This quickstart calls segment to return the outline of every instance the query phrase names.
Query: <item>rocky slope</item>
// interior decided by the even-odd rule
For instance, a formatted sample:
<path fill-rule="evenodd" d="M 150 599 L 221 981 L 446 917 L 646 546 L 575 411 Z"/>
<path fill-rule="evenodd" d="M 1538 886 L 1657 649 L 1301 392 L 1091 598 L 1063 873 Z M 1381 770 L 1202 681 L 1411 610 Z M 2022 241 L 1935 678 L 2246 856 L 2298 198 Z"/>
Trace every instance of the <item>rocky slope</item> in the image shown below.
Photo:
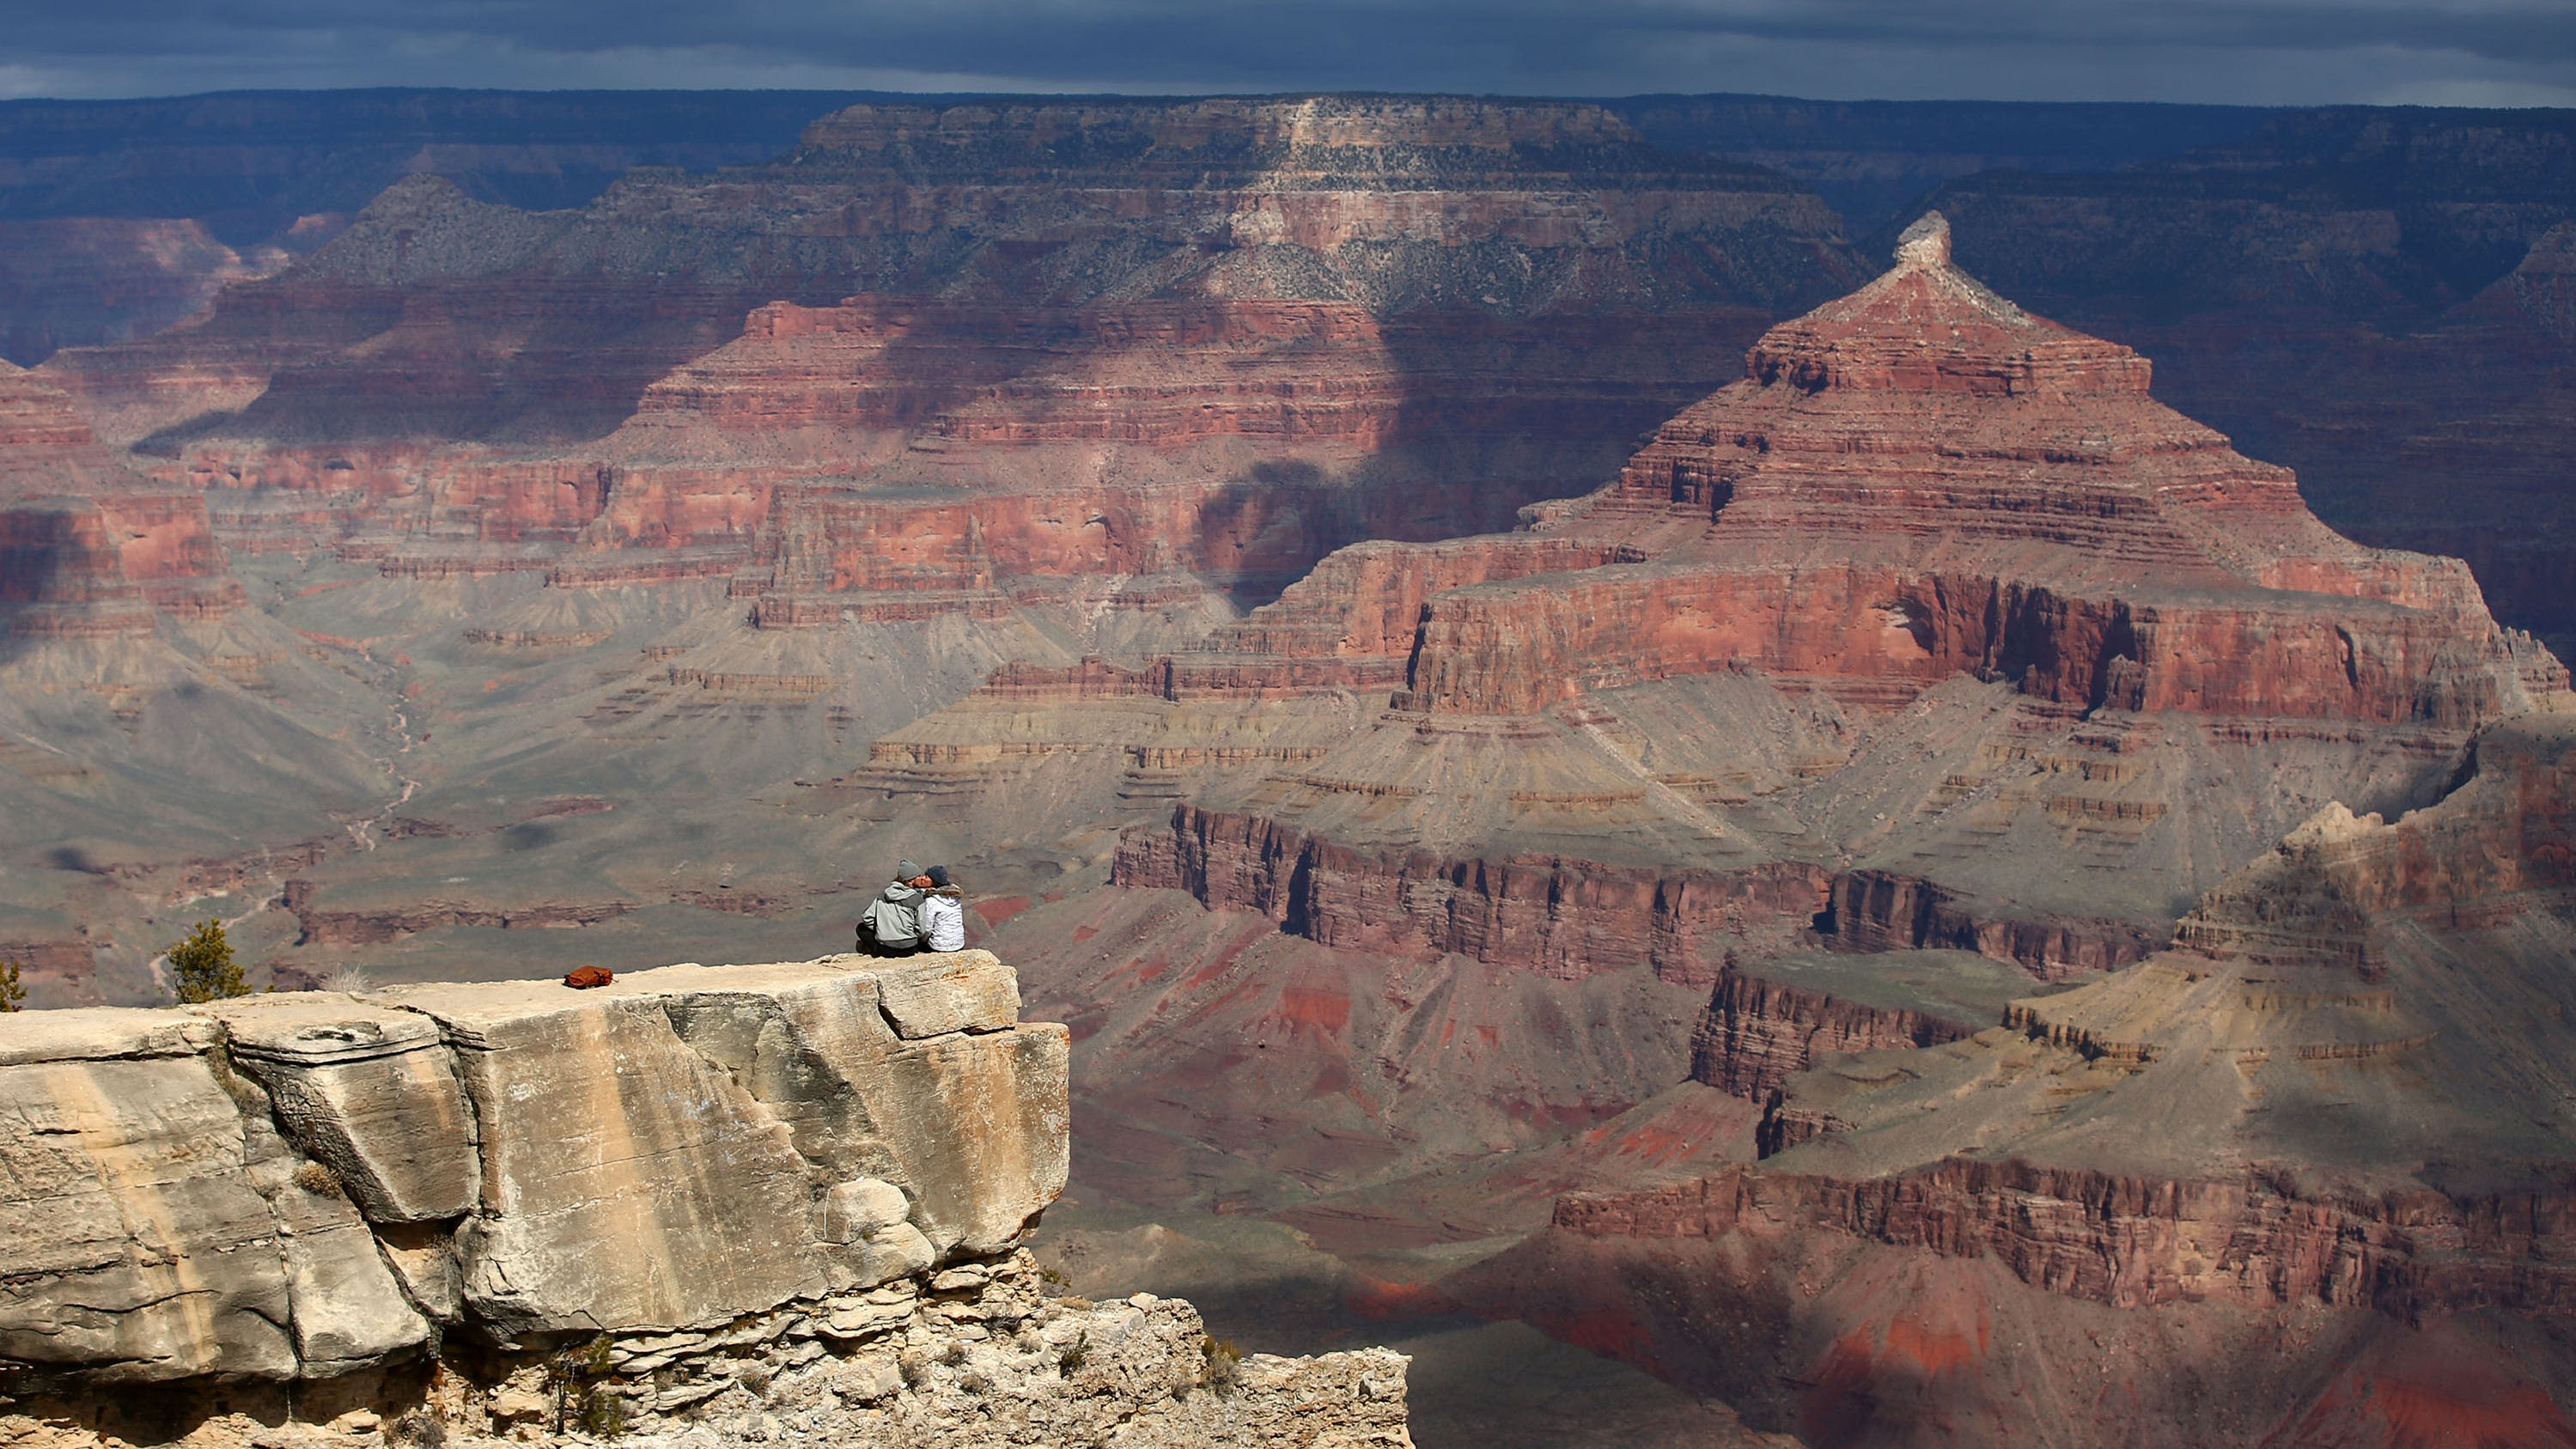
<path fill-rule="evenodd" d="M 1927 225 L 1884 278 L 1761 339 L 1740 382 L 1668 423 L 1608 489 L 1536 510 L 1512 536 L 1347 549 L 1242 622 L 1152 662 L 1004 671 L 974 696 L 888 737 L 848 783 L 969 815 L 1080 788 L 1103 810 L 1183 798 L 1122 836 L 1109 897 L 1032 903 L 996 928 L 1071 1022 L 1103 1148 L 1093 1182 L 1129 1200 L 1257 1209 L 1398 1283 L 1525 1230 L 1550 1195 L 1589 1181 L 1651 1184 L 1630 1196 L 1564 1199 L 1549 1237 L 1405 1302 L 1504 1313 L 1727 1398 L 1761 1427 L 1889 1443 L 1947 1409 L 1860 1411 L 1909 1398 L 1913 1325 L 1965 1312 L 2053 1339 L 2071 1330 L 2049 1294 L 2124 1281 L 2121 1255 L 2084 1223 L 2185 1200 L 2232 1203 L 2225 1226 L 2119 1229 L 2269 1289 L 2102 1299 L 2171 1311 L 2101 1335 L 2109 1363 L 2158 1333 L 2245 1352 L 2285 1316 L 2324 1313 L 2341 1349 L 2255 1361 L 2229 1382 L 2333 1419 L 2344 1348 L 2389 1357 L 2397 1384 L 2429 1362 L 2400 1316 L 2492 1303 L 2549 1312 L 2547 1287 L 2478 1296 L 2548 1268 L 2498 1269 L 2525 1201 L 2470 1194 L 2445 1218 L 2393 1185 L 2283 1188 L 2240 1159 L 2201 1198 L 2144 1180 L 2122 1144 L 2229 1117 L 2207 1103 L 2151 1094 L 2075 1165 L 2024 1181 L 1986 1163 L 1999 1103 L 2051 1115 L 2108 1073 L 2082 1046 L 2012 1046 L 1975 1085 L 1912 1063 L 1987 1058 L 2006 1012 L 2051 1013 L 2154 967 L 2188 908 L 2335 801 L 2425 807 L 2516 737 L 2505 724 L 2565 686 L 2546 650 L 2494 624 L 2460 564 L 2351 545 L 2306 513 L 2291 478 L 2151 400 L 2143 358 L 2029 315 L 1964 275 Z M 1937 1171 L 1795 1169 L 1866 1134 L 1812 1069 L 1857 1050 L 1851 1093 L 1883 1092 L 1890 1151 L 1952 1141 Z M 2137 1391 L 2183 1441 L 2242 1430 L 2181 1402 L 2222 1370 L 2205 1349 L 2169 1347 Z M 1937 1381 L 1970 1438 L 1992 1431 L 2036 1351 Z M 2114 1423 L 2088 1398 L 2050 1405 L 2079 1443 Z M 2294 1237 L 2230 1261 L 2218 1240 L 2272 1225 Z M 1768 1153 L 1760 1177 L 1706 1176 L 1711 1164 Z M 2495 1043 L 2465 1024 L 2436 1033 L 2470 1057 Z M 2318 1246 L 2390 1238 L 2385 1258 Z M 2046 1073 L 2020 1059 L 2047 1049 L 2072 1065 Z M 2465 1296 L 2419 1298 L 2446 1271 Z M 2014 1005 L 2050 981 L 2080 989 Z M 2507 1163 L 2546 1144 L 2496 1144 Z"/>
<path fill-rule="evenodd" d="M 1870 1043 L 1789 1079 L 1770 1117 L 1804 1124 L 1764 1163 L 1643 1193 L 1564 1198 L 1552 1236 L 1515 1267 L 1479 1270 L 1472 1292 L 1506 1295 L 1513 1273 L 1586 1312 L 1630 1315 L 1637 1350 L 1668 1366 L 1697 1365 L 1720 1344 L 1658 1306 L 1662 1283 L 1715 1308 L 1743 1301 L 1777 1325 L 1771 1361 L 1792 1389 L 1772 1402 L 1822 1443 L 1893 1442 L 1947 1424 L 1994 1424 L 2021 1412 L 2022 1344 L 1958 1324 L 2012 1321 L 2034 1335 L 2168 1334 L 2168 1347 L 2126 1370 L 2125 1393 L 2172 1442 L 2229 1429 L 2197 1397 L 2208 1382 L 2268 1382 L 2266 1407 L 2237 1425 L 2253 1435 L 2336 1433 L 2342 1442 L 2404 1442 L 2411 1415 L 2430 1414 L 2521 1443 L 2569 1432 L 2556 1402 L 2571 1368 L 2554 1325 L 2570 1303 L 2562 1263 L 2571 1140 L 2564 1119 L 2567 791 L 2576 717 L 2556 711 L 2507 720 L 2480 738 L 2475 774 L 2438 804 L 2389 823 L 2331 806 L 2203 900 L 2166 953 L 2070 992 L 2011 1004 L 1998 1025 L 1947 1044 Z M 2107 1403 L 2057 1381 L 2052 1409 L 2107 1434 Z M 1634 1268 L 1627 1302 L 1583 1287 L 1613 1259 Z M 1676 1240 L 1708 1243 L 1644 1269 L 1637 1251 Z M 2257 1348 L 2248 1324 L 2289 1330 Z M 2477 1373 L 2448 1376 L 2464 1354 L 2485 1359 Z M 2108 1321 L 2072 1303 L 2122 1310 Z"/>
<path fill-rule="evenodd" d="M 9 1100 L 12 1234 L 0 1308 L 0 1390 L 13 1443 L 102 1443 L 173 1416 L 185 1442 L 224 1442 L 280 1407 L 301 1442 L 374 1442 L 375 1433 L 513 1439 L 698 1426 L 813 1442 L 895 1431 L 930 1442 L 1404 1444 L 1402 1358 L 1384 1352 L 1245 1361 L 1205 1336 L 1187 1305 L 1143 1296 L 1108 1306 L 1046 1295 L 1019 1242 L 1063 1186 L 1067 1158 L 1064 1029 L 1020 1024 L 1012 974 L 987 953 L 964 953 L 863 970 L 854 957 L 761 967 L 678 966 L 631 975 L 590 995 L 542 984 L 272 996 L 184 1011 L 80 1011 L 17 1016 L 0 1035 L 0 1092 Z M 215 1389 L 244 1381 L 311 1383 L 300 1404 Z"/>
<path fill-rule="evenodd" d="M 1324 944 L 1458 953 L 1564 976 L 1648 961 L 1665 980 L 1709 982 L 1703 943 L 1792 940 L 1813 922 L 1849 950 L 1965 946 L 2053 975 L 2136 961 L 2196 892 L 2331 797 L 2424 801 L 2448 779 L 2472 732 L 2565 678 L 2543 649 L 2494 625 L 2456 562 L 2359 548 L 2325 530 L 2300 504 L 2293 480 L 2150 400 L 2144 359 L 2022 313 L 1953 267 L 1936 217 L 1877 283 L 1764 336 L 1739 383 L 1678 416 L 1600 493 L 1538 510 L 1524 533 L 1414 548 L 1370 545 L 1335 558 L 1247 620 L 1146 668 L 1016 673 L 876 746 L 887 764 L 1090 752 L 1100 718 L 1152 719 L 1159 746 L 1127 761 L 1131 792 L 1159 774 L 1195 797 L 1121 843 L 1116 879 L 1263 913 Z M 2186 778 L 2240 779 L 2254 811 L 2223 826 L 2192 809 Z M 1389 714 L 1354 721 L 1345 692 L 1396 686 Z"/>
<path fill-rule="evenodd" d="M 2088 1443 L 2124 1396 L 2201 1440 L 2370 1436 L 2387 1413 L 2473 1416 L 2509 1439 L 2554 1415 L 2548 1187 L 2315 1150 L 2340 1176 L 2273 1175 L 2363 1104 L 2389 1103 L 2406 1154 L 2449 1132 L 2488 1162 L 2549 1162 L 2547 1068 L 2440 1112 L 2409 1074 L 2527 1038 L 2464 990 L 2437 1028 L 2338 984 L 2317 1021 L 2390 1033 L 2255 1041 L 2353 1096 L 2310 1103 L 2283 1080 L 2242 1113 L 2169 1075 L 2104 1122 L 2200 1156 L 1996 1156 L 2150 1052 L 2224 1055 L 2149 1002 L 2178 950 L 2279 957 L 2379 909 L 2425 910 L 2344 881 L 2300 927 L 2243 871 L 2330 803 L 2393 820 L 2449 796 L 2565 678 L 2456 562 L 2353 545 L 2317 521 L 2291 476 L 2180 413 L 2140 352 L 2024 312 L 1915 233 L 1885 277 L 1764 333 L 1766 323 L 1860 279 L 1809 196 L 1770 176 L 1670 158 L 1578 105 L 1277 101 L 865 108 L 816 127 L 795 161 L 694 178 L 644 172 L 577 211 L 523 211 L 415 179 L 297 269 L 231 290 L 205 324 L 40 369 L 172 496 L 196 496 L 253 608 L 191 612 L 108 570 L 110 531 L 60 554 L 131 622 L 92 637 L 26 634 L 0 666 L 1 941 L 37 948 L 39 1004 L 155 999 L 159 945 L 220 914 L 263 984 L 527 977 L 586 963 L 827 950 L 896 855 L 952 862 L 970 883 L 974 939 L 1005 951 L 1069 1032 L 1084 1222 L 1272 1249 L 1203 1301 L 1213 1333 L 1298 1352 L 1401 1318 L 1460 1417 L 1425 1442 L 1619 1442 L 1739 1427 L 1592 1348 L 1819 1442 L 2010 1435 L 2014 1387 Z M 860 1432 L 787 1329 L 738 1356 L 789 1385 L 711 1399 L 704 1433 Z M 1061 1382 L 1043 1345 L 956 1361 L 932 1311 L 900 1330 L 938 1369 L 905 1433 L 973 1388 Z M 1186 1319 L 1146 1307 L 1144 1381 L 1191 1367 Z M 1569 1358 L 1604 1407 L 1504 1415 Z M 2523 914 L 2514 968 L 2544 976 L 2553 927 Z M 2522 847 L 2489 835 L 2422 850 L 2494 864 Z M 2445 866 L 2422 879 L 2479 899 L 2505 876 Z M 41 475 L 76 480 L 86 452 L 36 440 Z M 1539 1325 L 1563 1341 L 1434 1316 L 1463 1308 Z M 2552 306 L 2538 251 L 2513 296 Z"/>
<path fill-rule="evenodd" d="M 1830 292 L 1852 275 L 1829 211 L 1776 174 L 1651 149 L 1600 109 L 1558 103 L 1318 100 L 856 108 L 816 123 L 787 158 L 704 177 L 637 171 L 581 211 L 526 212 L 480 203 L 432 177 L 404 182 L 290 275 L 228 291 L 205 323 L 141 346 L 60 357 L 49 367 L 119 432 L 174 455 L 173 475 L 242 499 L 217 511 L 247 541 L 307 538 L 393 554 L 413 574 L 552 567 L 565 548 L 651 554 L 624 566 L 709 576 L 920 520 L 962 564 L 1055 577 L 1076 569 L 1252 575 L 1274 588 L 1329 548 L 1402 519 L 1409 537 L 1493 527 L 1521 503 L 1610 465 L 1637 431 L 1699 391 L 1773 308 Z M 1107 561 L 1079 518 L 1028 558 L 960 534 L 965 509 L 1000 509 L 977 532 L 1027 531 L 1028 493 L 1073 477 L 1096 483 L 1082 514 L 1120 534 Z"/>

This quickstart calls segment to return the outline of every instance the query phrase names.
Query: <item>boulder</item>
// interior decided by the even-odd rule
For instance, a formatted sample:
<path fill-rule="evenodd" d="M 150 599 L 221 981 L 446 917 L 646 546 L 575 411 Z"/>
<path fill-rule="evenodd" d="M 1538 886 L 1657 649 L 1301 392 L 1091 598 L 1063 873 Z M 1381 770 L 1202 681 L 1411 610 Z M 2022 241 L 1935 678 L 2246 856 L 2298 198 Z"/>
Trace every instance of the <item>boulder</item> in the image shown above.
<path fill-rule="evenodd" d="M 208 1008 L 228 1029 L 232 1062 L 268 1091 L 276 1114 L 306 1151 L 333 1170 L 372 1222 L 387 1224 L 459 1218 L 478 1202 L 475 1126 L 437 1022 L 421 1013 L 359 1004 L 329 993 L 293 993 L 241 999 Z"/>

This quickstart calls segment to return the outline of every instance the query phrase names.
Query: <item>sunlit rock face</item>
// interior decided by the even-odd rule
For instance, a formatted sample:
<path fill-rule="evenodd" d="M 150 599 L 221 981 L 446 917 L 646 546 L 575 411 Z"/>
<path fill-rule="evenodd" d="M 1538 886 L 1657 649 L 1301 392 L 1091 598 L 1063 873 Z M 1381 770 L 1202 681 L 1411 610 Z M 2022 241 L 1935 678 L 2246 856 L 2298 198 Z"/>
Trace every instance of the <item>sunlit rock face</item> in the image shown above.
<path fill-rule="evenodd" d="M 1013 973 L 978 950 L 895 963 L 840 957 L 770 966 L 666 966 L 585 991 L 550 982 L 254 997 L 184 1010 L 80 1010 L 11 1016 L 0 1035 L 0 1161 L 10 1163 L 0 1353 L 11 1403 L 0 1427 L 58 1444 L 104 1443 L 123 1409 L 232 1423 L 242 1381 L 293 1381 L 319 1413 L 281 1404 L 320 1443 L 365 1438 L 397 1414 L 410 1432 L 547 1435 L 647 1428 L 676 1413 L 721 1433 L 762 1421 L 775 1405 L 832 1403 L 830 1422 L 799 1422 L 811 1443 L 898 1430 L 915 1443 L 1008 1443 L 997 1411 L 1062 1443 L 1404 1444 L 1404 1357 L 1379 1350 L 1294 1360 L 1220 1352 L 1187 1303 L 1144 1295 L 1109 1305 L 1049 1296 L 1021 1242 L 1066 1183 L 1066 1029 L 1020 1022 Z"/>
<path fill-rule="evenodd" d="M 84 1010 L 13 1017 L 5 1046 L 23 1208 L 44 1230 L 13 1236 L 6 1355 L 33 1373 L 112 1382 L 224 1377 L 326 1377 L 421 1346 L 437 1326 L 508 1346 L 572 1333 L 665 1331 L 869 1289 L 947 1262 L 1006 1253 L 1062 1186 L 1067 1163 L 1063 1029 L 1019 1023 L 1012 975 L 987 952 L 874 970 L 849 957 L 779 967 L 663 967 L 584 993 L 556 984 L 409 987 L 374 996 L 302 992 L 184 1010 Z"/>
<path fill-rule="evenodd" d="M 1594 687 L 1740 663 L 1854 687 L 1905 690 L 1979 670 L 2013 681 L 2026 696 L 2085 707 L 2474 725 L 2519 698 L 2519 666 L 2457 562 L 2359 548 L 2309 515 L 2288 472 L 2241 457 L 2220 436 L 2151 400 L 2145 358 L 2024 313 L 1951 264 L 1946 224 L 1935 214 L 1906 235 L 1893 270 L 1857 293 L 1768 332 L 1748 356 L 1748 378 L 1669 421 L 1609 490 L 1564 509 L 1539 531 L 1629 542 L 1645 566 L 1572 583 L 1581 605 L 1563 605 L 1548 581 L 1433 604 L 1412 671 L 1420 708 L 1521 713 L 1546 702 L 1552 675 Z M 1708 521 L 1707 536 L 1656 546 L 1656 534 L 1689 517 Z"/>
<path fill-rule="evenodd" d="M 213 537 L 203 498 L 192 490 L 147 479 L 99 444 L 88 422 L 61 389 L 37 374 L 0 361 L 0 626 L 15 634 L 92 636 L 148 632 L 156 611 L 185 619 L 217 618 L 239 606 L 243 595 Z"/>

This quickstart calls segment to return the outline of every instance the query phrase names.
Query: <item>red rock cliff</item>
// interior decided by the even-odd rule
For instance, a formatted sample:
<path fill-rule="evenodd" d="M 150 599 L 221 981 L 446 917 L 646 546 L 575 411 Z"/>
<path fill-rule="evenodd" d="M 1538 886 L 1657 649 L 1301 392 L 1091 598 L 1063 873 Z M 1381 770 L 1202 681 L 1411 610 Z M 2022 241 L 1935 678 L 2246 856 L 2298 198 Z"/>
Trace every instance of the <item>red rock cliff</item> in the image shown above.
<path fill-rule="evenodd" d="M 1626 542 L 1649 563 L 1442 595 L 1426 607 L 1406 705 L 1432 710 L 1527 713 L 1575 691 L 1746 665 L 1899 699 L 1959 672 L 2006 678 L 2036 698 L 2084 707 L 2475 725 L 2509 710 L 2528 684 L 2564 677 L 2534 649 L 2498 631 L 2458 562 L 2359 549 L 2308 515 L 2287 472 L 2239 457 L 2220 436 L 2154 403 L 2143 358 L 2024 313 L 1956 270 L 1937 214 L 1910 234 L 1894 270 L 1853 295 L 1769 332 L 1749 353 L 1746 379 L 1670 420 L 1609 489 L 1550 515 L 1542 534 Z"/>
<path fill-rule="evenodd" d="M 192 491 L 153 483 L 109 458 L 63 392 L 32 373 L 0 362 L 0 602 L 17 606 L 8 627 L 18 633 L 97 634 L 148 630 L 153 607 L 187 618 L 222 613 L 242 599 L 215 542 L 203 497 Z"/>

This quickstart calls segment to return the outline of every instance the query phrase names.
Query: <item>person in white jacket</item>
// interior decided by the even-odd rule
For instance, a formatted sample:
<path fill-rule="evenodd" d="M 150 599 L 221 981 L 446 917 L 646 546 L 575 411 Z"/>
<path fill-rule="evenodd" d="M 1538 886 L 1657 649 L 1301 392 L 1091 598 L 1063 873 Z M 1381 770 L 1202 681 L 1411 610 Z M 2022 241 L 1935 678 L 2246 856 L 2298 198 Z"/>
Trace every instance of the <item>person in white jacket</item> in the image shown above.
<path fill-rule="evenodd" d="M 961 890 L 953 884 L 946 866 L 935 866 L 927 873 L 932 887 L 921 899 L 918 909 L 925 949 L 934 952 L 951 952 L 964 949 L 965 943 Z"/>

